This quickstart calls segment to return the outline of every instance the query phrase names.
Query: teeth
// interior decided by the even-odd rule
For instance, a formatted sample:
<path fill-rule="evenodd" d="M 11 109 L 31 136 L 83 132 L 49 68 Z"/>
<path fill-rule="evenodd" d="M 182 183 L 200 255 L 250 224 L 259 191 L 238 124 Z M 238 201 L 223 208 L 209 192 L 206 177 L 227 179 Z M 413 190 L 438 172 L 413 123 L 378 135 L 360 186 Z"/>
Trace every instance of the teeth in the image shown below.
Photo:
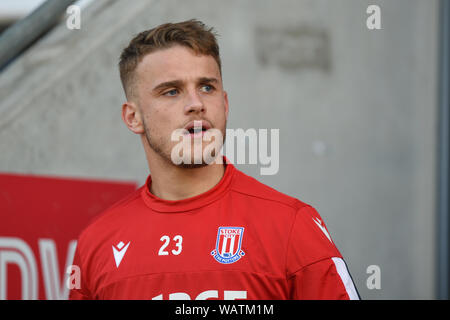
<path fill-rule="evenodd" d="M 208 128 L 206 128 L 202 126 L 195 126 L 191 127 L 192 128 L 187 129 L 190 134 L 203 132 L 208 130 L 206 129 Z"/>
<path fill-rule="evenodd" d="M 206 129 L 200 128 L 192 128 L 188 129 L 189 133 L 193 134 L 192 133 L 196 134 L 194 133 L 199 133 L 205 130 Z"/>

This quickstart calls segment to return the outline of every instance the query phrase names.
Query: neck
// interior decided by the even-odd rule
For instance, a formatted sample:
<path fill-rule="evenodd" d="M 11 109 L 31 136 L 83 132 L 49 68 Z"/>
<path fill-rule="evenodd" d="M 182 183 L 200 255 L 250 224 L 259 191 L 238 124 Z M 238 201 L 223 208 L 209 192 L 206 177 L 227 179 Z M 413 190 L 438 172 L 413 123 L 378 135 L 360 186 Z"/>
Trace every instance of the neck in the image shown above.
<path fill-rule="evenodd" d="M 158 154 L 148 161 L 151 174 L 151 178 L 152 182 L 150 188 L 150 192 L 159 198 L 166 200 L 180 200 L 196 196 L 209 190 L 219 183 L 223 176 L 225 171 L 225 164 L 215 164 L 215 163 L 196 168 L 185 168 L 174 165 L 161 158 Z"/>

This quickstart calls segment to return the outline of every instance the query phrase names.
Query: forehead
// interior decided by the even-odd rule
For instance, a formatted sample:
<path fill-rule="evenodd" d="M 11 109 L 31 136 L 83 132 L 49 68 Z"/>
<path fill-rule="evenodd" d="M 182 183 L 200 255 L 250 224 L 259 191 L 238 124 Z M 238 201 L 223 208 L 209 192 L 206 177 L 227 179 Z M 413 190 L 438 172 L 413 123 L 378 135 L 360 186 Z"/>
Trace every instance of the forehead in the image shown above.
<path fill-rule="evenodd" d="M 220 80 L 220 73 L 218 65 L 216 61 L 212 56 L 204 55 L 198 55 L 192 50 L 186 47 L 177 45 L 169 48 L 158 50 L 146 55 L 139 64 L 136 69 L 138 83 L 143 83 L 147 85 L 152 85 L 167 81 L 180 80 L 190 80 L 205 77 L 213 77 Z"/>

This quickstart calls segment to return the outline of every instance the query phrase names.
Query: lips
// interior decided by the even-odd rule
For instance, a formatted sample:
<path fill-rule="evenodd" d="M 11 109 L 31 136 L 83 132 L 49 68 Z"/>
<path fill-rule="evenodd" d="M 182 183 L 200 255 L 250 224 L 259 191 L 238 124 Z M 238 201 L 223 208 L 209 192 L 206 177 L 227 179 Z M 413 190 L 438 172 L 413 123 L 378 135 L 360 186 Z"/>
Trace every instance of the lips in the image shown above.
<path fill-rule="evenodd" d="M 211 128 L 211 126 L 207 121 L 203 120 L 195 120 L 190 122 L 183 128 L 185 129 L 190 133 L 188 134 L 194 135 L 203 134 L 207 130 Z"/>

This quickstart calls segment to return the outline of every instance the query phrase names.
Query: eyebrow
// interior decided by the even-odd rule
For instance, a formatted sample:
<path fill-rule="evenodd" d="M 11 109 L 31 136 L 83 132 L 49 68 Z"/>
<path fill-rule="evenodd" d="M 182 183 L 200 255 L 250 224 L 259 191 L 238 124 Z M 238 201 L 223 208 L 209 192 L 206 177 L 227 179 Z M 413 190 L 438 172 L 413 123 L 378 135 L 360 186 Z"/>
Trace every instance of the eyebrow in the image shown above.
<path fill-rule="evenodd" d="M 183 81 L 179 80 L 173 80 L 171 81 L 163 82 L 155 86 L 152 90 L 153 91 L 157 91 L 161 90 L 165 88 L 174 87 L 180 87 L 183 85 Z M 200 77 L 197 82 L 202 84 L 209 83 L 219 83 L 218 79 L 214 78 L 204 77 Z"/>
<path fill-rule="evenodd" d="M 181 86 L 183 82 L 180 80 L 172 80 L 174 81 L 169 81 L 161 83 L 156 86 L 151 90 L 154 91 L 158 91 L 165 88 L 172 87 L 179 87 Z"/>
<path fill-rule="evenodd" d="M 218 79 L 214 78 L 203 77 L 199 78 L 199 83 L 215 83 L 217 84 L 219 82 Z"/>

